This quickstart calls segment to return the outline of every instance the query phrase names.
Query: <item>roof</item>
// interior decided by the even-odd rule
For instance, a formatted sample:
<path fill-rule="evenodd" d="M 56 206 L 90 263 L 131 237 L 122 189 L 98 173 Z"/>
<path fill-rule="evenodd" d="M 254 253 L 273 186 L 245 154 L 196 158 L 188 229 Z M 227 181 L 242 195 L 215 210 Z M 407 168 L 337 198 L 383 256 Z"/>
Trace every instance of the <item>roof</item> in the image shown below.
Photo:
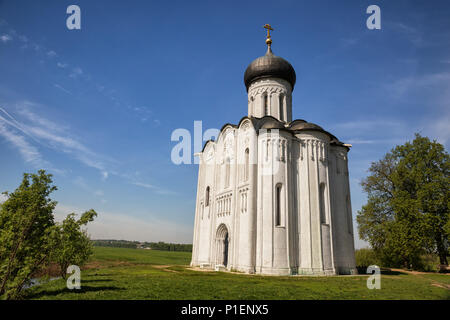
<path fill-rule="evenodd" d="M 259 57 L 251 62 L 247 68 L 244 75 L 244 82 L 246 86 L 247 92 L 252 82 L 266 78 L 280 78 L 285 80 L 290 83 L 293 91 L 296 80 L 296 74 L 294 69 L 290 63 L 284 59 L 278 56 L 274 55 L 269 46 L 267 53 L 263 56 Z"/>
<path fill-rule="evenodd" d="M 267 130 L 276 129 L 291 133 L 293 135 L 303 131 L 316 131 L 321 132 L 327 135 L 330 139 L 330 144 L 344 147 L 349 150 L 349 147 L 342 142 L 332 134 L 325 130 L 320 126 L 316 124 L 308 122 L 302 119 L 297 119 L 291 122 L 287 123 L 281 121 L 271 116 L 265 116 L 261 118 L 244 116 L 237 125 L 229 123 L 226 123 L 221 129 L 219 135 L 220 136 L 226 127 L 230 126 L 236 129 L 240 127 L 242 122 L 246 120 L 250 120 L 258 135 L 260 129 L 265 129 Z M 210 142 L 214 142 L 214 140 L 208 140 L 204 145 L 202 151 L 203 152 L 206 146 Z"/>

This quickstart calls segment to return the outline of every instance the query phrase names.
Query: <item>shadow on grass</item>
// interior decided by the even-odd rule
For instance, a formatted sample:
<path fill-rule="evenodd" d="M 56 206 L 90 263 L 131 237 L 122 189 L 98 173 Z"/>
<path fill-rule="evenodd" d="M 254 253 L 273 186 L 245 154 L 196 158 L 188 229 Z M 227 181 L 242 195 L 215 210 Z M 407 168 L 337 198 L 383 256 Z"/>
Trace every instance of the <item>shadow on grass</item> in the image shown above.
<path fill-rule="evenodd" d="M 114 280 L 109 279 L 97 279 L 87 280 L 81 279 L 81 285 L 83 286 L 84 283 L 88 283 L 103 282 L 110 282 Z"/>
<path fill-rule="evenodd" d="M 382 266 L 381 271 L 380 269 L 382 275 L 407 275 L 408 273 L 400 271 L 395 270 L 397 271 L 392 270 L 389 268 L 383 268 Z M 367 268 L 369 267 L 361 266 L 357 266 L 357 270 L 359 275 L 370 275 L 370 273 L 367 273 Z"/>
<path fill-rule="evenodd" d="M 70 290 L 67 288 L 60 289 L 56 290 L 45 290 L 38 292 L 29 294 L 26 298 L 29 299 L 38 299 L 41 297 L 48 296 L 46 297 L 52 296 L 56 296 L 60 294 L 75 293 L 99 292 L 102 291 L 122 291 L 126 289 L 118 287 L 110 286 L 101 286 L 97 287 L 91 286 L 84 286 L 82 282 L 81 286 L 81 289 L 77 290 L 76 289 Z"/>
<path fill-rule="evenodd" d="M 382 268 L 381 270 L 381 274 L 384 275 L 407 275 L 407 273 L 405 272 L 398 271 L 394 271 L 390 269 L 386 269 Z"/>

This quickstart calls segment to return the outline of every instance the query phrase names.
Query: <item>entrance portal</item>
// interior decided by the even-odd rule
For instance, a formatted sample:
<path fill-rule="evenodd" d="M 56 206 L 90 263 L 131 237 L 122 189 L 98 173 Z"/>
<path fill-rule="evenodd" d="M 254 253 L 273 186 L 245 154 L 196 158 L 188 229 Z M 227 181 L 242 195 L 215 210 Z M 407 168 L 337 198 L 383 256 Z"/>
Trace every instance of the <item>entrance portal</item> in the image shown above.
<path fill-rule="evenodd" d="M 227 268 L 228 263 L 229 233 L 227 227 L 224 225 L 226 224 L 222 224 L 218 227 L 216 235 L 216 265 L 222 265 Z"/>

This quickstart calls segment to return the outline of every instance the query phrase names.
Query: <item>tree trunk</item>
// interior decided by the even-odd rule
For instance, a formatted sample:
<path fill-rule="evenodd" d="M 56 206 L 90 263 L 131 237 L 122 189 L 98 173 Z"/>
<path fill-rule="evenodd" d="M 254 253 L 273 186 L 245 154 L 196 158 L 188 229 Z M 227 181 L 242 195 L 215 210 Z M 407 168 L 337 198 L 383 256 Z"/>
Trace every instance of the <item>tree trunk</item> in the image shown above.
<path fill-rule="evenodd" d="M 436 237 L 436 245 L 441 266 L 442 265 L 444 265 L 448 266 L 447 253 L 447 251 L 444 245 L 444 240 L 441 234 Z"/>
<path fill-rule="evenodd" d="M 448 265 L 447 255 L 446 252 L 443 252 L 439 254 L 440 262 L 441 265 L 449 266 Z"/>

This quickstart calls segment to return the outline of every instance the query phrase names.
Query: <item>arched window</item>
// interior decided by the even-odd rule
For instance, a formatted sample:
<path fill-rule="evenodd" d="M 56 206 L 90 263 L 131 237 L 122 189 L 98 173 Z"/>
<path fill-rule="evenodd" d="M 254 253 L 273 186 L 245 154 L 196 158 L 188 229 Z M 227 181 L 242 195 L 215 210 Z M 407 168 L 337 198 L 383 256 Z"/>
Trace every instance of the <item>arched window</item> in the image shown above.
<path fill-rule="evenodd" d="M 320 221 L 322 224 L 326 224 L 327 219 L 326 221 L 325 201 L 325 184 L 323 183 L 321 183 L 319 189 L 319 203 L 320 217 Z"/>
<path fill-rule="evenodd" d="M 210 191 L 210 189 L 209 185 L 206 189 L 205 198 L 205 206 L 208 207 L 209 205 Z"/>
<path fill-rule="evenodd" d="M 244 181 L 248 181 L 249 177 L 249 151 L 248 147 L 245 151 L 245 159 L 244 176 Z"/>
<path fill-rule="evenodd" d="M 276 196 L 275 203 L 275 225 L 277 226 L 281 226 L 282 224 L 282 185 L 280 184 L 279 183 L 276 187 L 275 198 Z"/>
<path fill-rule="evenodd" d="M 268 95 L 266 94 L 264 94 L 263 99 L 263 105 L 264 115 L 269 115 L 269 110 L 268 99 Z"/>
<path fill-rule="evenodd" d="M 279 97 L 279 110 L 280 120 L 282 121 L 286 120 L 284 118 L 284 109 L 283 102 L 284 98 L 283 94 L 280 94 Z"/>

